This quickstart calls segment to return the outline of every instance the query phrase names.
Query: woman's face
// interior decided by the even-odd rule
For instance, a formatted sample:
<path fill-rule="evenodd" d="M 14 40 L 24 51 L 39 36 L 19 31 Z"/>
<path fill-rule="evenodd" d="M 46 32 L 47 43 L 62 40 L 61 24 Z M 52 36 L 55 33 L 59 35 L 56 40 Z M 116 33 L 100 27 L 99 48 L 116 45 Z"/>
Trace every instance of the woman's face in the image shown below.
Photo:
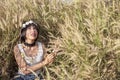
<path fill-rule="evenodd" d="M 26 39 L 29 40 L 27 39 L 32 40 L 36 40 L 36 39 L 38 35 L 38 33 L 35 27 L 36 26 L 29 26 L 26 31 Z"/>

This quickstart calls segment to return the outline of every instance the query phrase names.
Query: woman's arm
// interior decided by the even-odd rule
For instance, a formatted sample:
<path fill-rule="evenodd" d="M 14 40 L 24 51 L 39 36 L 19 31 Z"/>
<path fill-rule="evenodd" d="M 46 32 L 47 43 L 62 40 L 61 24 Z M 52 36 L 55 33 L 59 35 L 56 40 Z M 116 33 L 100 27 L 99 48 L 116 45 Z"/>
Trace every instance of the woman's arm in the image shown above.
<path fill-rule="evenodd" d="M 53 61 L 54 55 L 52 54 L 47 55 L 45 59 L 41 62 L 37 64 L 32 66 L 28 66 L 21 55 L 21 54 L 17 45 L 14 47 L 14 55 L 17 63 L 22 72 L 25 74 L 32 73 L 27 69 L 30 69 L 34 71 L 35 71 L 50 63 Z M 45 52 L 45 54 L 46 54 L 46 53 Z"/>

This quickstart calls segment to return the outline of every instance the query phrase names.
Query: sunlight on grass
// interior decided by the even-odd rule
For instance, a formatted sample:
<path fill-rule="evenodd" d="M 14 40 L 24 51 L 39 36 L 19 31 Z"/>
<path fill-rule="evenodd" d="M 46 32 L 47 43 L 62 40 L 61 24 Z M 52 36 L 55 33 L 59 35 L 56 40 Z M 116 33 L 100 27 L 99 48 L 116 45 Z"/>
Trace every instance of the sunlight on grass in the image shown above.
<path fill-rule="evenodd" d="M 41 26 L 40 27 L 40 36 L 39 40 L 41 41 L 45 41 L 47 45 L 51 43 L 55 43 L 54 44 L 53 46 L 57 44 L 64 51 L 60 53 L 59 52 L 54 63 L 44 68 L 46 72 L 44 77 L 48 80 L 119 80 L 120 78 L 120 53 L 120 13 L 119 15 L 120 9 L 120 1 L 118 0 L 76 0 L 72 2 L 69 4 L 64 3 L 59 0 L 31 0 L 27 1 L 23 0 L 17 1 L 19 0 L 4 0 L 0 2 L 0 56 L 0 80 L 9 80 L 16 72 L 17 68 L 13 55 L 13 48 L 16 43 L 19 43 L 19 33 L 22 22 L 32 19 Z"/>

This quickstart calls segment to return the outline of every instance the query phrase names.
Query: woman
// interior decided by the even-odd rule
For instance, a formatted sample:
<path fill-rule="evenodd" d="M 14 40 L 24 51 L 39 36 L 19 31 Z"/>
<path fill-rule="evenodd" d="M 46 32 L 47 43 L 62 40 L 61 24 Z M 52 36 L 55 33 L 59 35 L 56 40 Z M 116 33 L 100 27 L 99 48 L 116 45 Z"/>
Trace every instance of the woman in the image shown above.
<path fill-rule="evenodd" d="M 14 48 L 14 55 L 19 68 L 18 72 L 19 76 L 20 77 L 15 78 L 15 80 L 33 80 L 35 79 L 35 75 L 30 71 L 36 72 L 35 73 L 40 76 L 40 69 L 46 65 L 52 62 L 53 62 L 55 56 L 55 52 L 51 53 L 53 54 L 48 54 L 46 55 L 48 56 L 44 57 L 46 53 L 45 48 L 43 43 L 37 41 L 39 32 L 38 27 L 38 26 L 35 22 L 31 21 L 27 21 L 29 22 L 24 23 L 22 27 L 21 32 L 20 38 L 21 44 L 17 44 Z"/>

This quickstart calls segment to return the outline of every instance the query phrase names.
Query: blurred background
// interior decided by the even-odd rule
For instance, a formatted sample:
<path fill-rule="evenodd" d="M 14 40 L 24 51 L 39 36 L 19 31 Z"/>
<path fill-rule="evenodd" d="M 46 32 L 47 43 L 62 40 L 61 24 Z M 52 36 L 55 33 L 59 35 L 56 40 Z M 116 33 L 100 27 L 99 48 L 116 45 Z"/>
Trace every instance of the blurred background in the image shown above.
<path fill-rule="evenodd" d="M 63 50 L 62 52 L 58 53 L 58 55 L 55 60 L 54 63 L 45 67 L 45 71 L 44 75 L 46 79 L 47 80 L 120 80 L 120 0 L 0 0 L 0 80 L 9 80 L 15 75 L 17 71 L 17 67 L 16 62 L 13 55 L 13 49 L 16 44 L 19 43 L 19 33 L 23 22 L 27 21 L 32 19 L 33 20 L 40 25 L 40 35 L 39 41 L 41 41 L 45 42 L 47 48 L 54 48 L 55 45 L 59 46 L 59 48 Z"/>

